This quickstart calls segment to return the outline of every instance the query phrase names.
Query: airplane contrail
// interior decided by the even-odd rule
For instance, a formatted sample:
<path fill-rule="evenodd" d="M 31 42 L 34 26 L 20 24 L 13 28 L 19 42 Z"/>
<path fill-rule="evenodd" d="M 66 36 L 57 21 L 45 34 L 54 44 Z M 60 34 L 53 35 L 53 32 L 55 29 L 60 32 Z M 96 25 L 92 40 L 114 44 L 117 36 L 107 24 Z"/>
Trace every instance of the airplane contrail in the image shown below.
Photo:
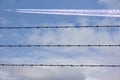
<path fill-rule="evenodd" d="M 46 14 L 61 15 L 67 15 L 71 16 L 69 15 L 80 16 L 96 16 L 111 17 L 120 17 L 120 10 L 118 9 L 110 9 L 104 10 L 106 9 L 99 10 L 95 9 L 91 10 L 93 9 L 89 10 L 85 9 L 87 10 L 81 9 L 17 9 L 13 10 L 13 11 L 21 13 L 27 13 L 42 14 Z M 9 11 L 11 11 L 10 9 Z"/>

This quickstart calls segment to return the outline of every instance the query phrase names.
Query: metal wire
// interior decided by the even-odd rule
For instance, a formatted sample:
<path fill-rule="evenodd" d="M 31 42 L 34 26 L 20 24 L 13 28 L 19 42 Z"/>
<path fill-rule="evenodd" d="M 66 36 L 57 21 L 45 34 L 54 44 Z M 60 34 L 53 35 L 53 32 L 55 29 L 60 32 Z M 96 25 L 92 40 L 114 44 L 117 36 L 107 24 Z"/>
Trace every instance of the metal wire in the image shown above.
<path fill-rule="evenodd" d="M 112 28 L 116 27 L 120 27 L 120 25 L 115 25 L 111 26 L 107 25 L 109 26 L 26 26 L 16 27 L 18 26 L 14 27 L 13 26 L 9 27 L 2 27 L 1 25 L 0 29 L 34 29 L 47 28 L 93 28 L 97 27 L 95 28 L 107 27 L 105 28 L 114 27 Z"/>
<path fill-rule="evenodd" d="M 63 65 L 65 64 L 57 64 L 59 65 L 55 64 L 0 64 L 1 67 L 10 66 L 8 67 L 13 66 L 14 67 L 15 66 L 19 67 L 20 65 L 21 67 L 28 66 L 32 67 L 35 66 L 39 66 L 48 67 L 46 66 L 53 67 L 120 67 L 120 65 L 79 65 L 69 64 Z"/>
<path fill-rule="evenodd" d="M 107 45 L 0 45 L 0 47 L 120 47 L 120 44 L 116 45 L 109 44 Z"/>

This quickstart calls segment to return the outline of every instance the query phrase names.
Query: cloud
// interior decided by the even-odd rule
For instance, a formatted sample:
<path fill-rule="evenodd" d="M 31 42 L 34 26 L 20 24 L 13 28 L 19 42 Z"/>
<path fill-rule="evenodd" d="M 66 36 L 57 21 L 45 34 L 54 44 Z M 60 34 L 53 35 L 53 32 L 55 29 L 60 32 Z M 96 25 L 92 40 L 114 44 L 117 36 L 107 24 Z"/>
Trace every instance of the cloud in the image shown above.
<path fill-rule="evenodd" d="M 60 64 L 120 64 L 120 60 L 119 55 L 120 49 L 116 47 L 112 48 L 108 48 L 104 47 L 105 48 L 36 48 L 38 49 L 32 48 L 18 49 L 18 51 L 15 50 L 17 49 L 8 49 L 8 52 L 4 50 L 4 54 L 5 56 L 0 58 L 0 62 L 3 63 L 33 63 Z M 80 68 L 60 67 L 8 67 L 1 67 L 0 70 L 0 74 L 2 74 L 2 77 L 0 77 L 0 80 L 8 79 L 15 80 L 51 80 L 68 80 L 66 79 L 72 80 L 74 79 L 83 80 L 110 80 L 116 79 L 114 80 L 119 80 L 119 76 L 120 70 L 116 68 L 113 69 L 109 68 Z M 18 35 L 23 37 L 23 41 L 27 42 L 26 44 L 79 44 L 118 44 L 120 40 L 120 37 L 117 35 L 120 34 L 120 30 L 117 28 L 109 28 L 111 29 L 103 28 L 97 28 L 99 29 L 93 28 L 81 28 L 77 29 L 48 29 L 34 30 L 30 31 L 25 35 Z M 113 25 L 120 24 L 119 20 L 115 19 L 100 19 L 102 20 L 87 18 L 81 18 L 77 20 L 80 25 L 92 25 L 90 24 L 99 25 L 109 25 L 109 24 Z M 53 24 L 49 24 L 49 23 L 45 25 L 75 25 L 73 24 L 65 23 Z M 13 35 L 12 33 L 11 33 L 15 38 L 21 41 L 19 37 L 17 37 L 19 32 Z M 7 55 L 12 55 L 13 51 L 14 52 L 13 57 L 6 56 Z M 22 43 L 25 44 L 24 42 Z"/>
<path fill-rule="evenodd" d="M 119 44 L 120 37 L 116 35 L 119 34 L 120 34 L 119 28 L 115 29 L 115 31 L 111 31 L 112 30 L 114 29 L 112 27 L 109 31 L 107 28 L 99 28 L 99 30 L 98 30 L 91 28 L 80 28 L 78 29 L 56 29 L 56 31 L 52 30 L 53 29 L 47 30 L 36 30 L 32 31 L 29 35 L 25 36 L 27 40 L 28 43 L 26 44 Z M 51 49 L 50 47 L 50 50 L 54 50 L 55 51 L 56 49 L 56 53 L 59 49 L 60 50 L 59 52 L 67 53 L 71 54 L 69 53 L 89 53 L 87 52 L 91 53 L 94 53 L 94 51 L 92 52 L 90 52 L 89 48 L 81 48 L 83 49 L 79 48 L 58 48 L 60 49 L 56 48 L 57 49 L 53 48 Z M 109 50 L 111 48 L 96 48 L 99 49 L 97 50 L 104 49 L 104 52 Z M 117 52 L 118 50 L 113 54 L 120 54 Z M 106 19 L 102 21 L 101 22 L 102 25 L 102 22 L 106 21 Z M 111 50 L 110 54 L 112 52 Z M 98 24 L 100 24 L 99 22 Z M 109 32 L 110 30 L 111 32 Z M 109 25 L 109 22 L 108 23 Z"/>
<path fill-rule="evenodd" d="M 9 80 L 7 79 L 11 80 L 14 80 L 13 76 L 12 78 L 11 75 L 9 72 L 9 71 L 0 70 L 0 75 L 1 75 L 0 79 L 3 80 Z"/>
<path fill-rule="evenodd" d="M 82 44 L 118 44 L 120 39 L 120 37 L 116 35 L 119 34 L 120 34 L 120 32 L 118 28 L 110 28 L 112 29 L 102 28 L 97 29 L 89 28 L 82 28 L 78 29 L 60 29 L 55 31 L 54 29 L 48 30 L 34 30 L 28 35 L 27 36 L 28 43 L 37 44 L 79 44 L 77 43 Z M 53 57 L 49 58 L 50 59 L 46 62 L 49 63 L 63 63 L 84 64 L 119 64 L 119 58 L 118 56 L 120 55 L 119 52 L 120 52 L 119 48 L 56 48 L 49 49 L 45 49 L 48 50 L 49 54 L 52 54 L 52 52 L 56 53 L 59 51 L 60 54 L 65 53 L 62 55 L 70 55 L 66 57 L 65 56 L 61 58 L 61 57 L 57 55 Z M 87 69 L 85 72 L 83 69 L 83 73 L 84 75 L 86 80 L 98 80 L 103 79 L 103 80 L 107 79 L 111 80 L 114 79 L 115 76 L 117 80 L 119 79 L 119 75 L 115 75 L 115 73 L 112 73 L 108 76 L 109 70 L 110 70 L 112 69 L 103 69 L 103 72 L 102 69 L 94 69 L 96 70 L 91 69 Z M 95 23 L 95 25 L 113 25 L 120 24 L 120 21 L 116 22 L 116 19 L 103 19 L 99 20 L 95 19 L 84 18 L 82 19 L 81 17 L 81 19 L 77 21 L 83 25 L 90 25 L 90 23 L 93 24 Z M 119 72 L 118 68 L 117 70 L 112 70 L 114 72 L 116 72 L 115 71 L 119 73 Z M 71 55 L 73 57 L 68 57 Z M 87 73 L 88 72 L 90 73 Z"/>
<path fill-rule="evenodd" d="M 46 67 L 18 67 L 20 68 L 14 67 L 15 68 L 10 67 L 8 68 L 0 68 L 2 76 L 3 77 L 0 77 L 1 80 L 5 80 L 4 79 L 8 80 L 12 80 L 12 76 L 13 78 L 13 80 L 22 80 L 20 79 L 25 80 L 27 79 L 32 80 L 65 80 L 67 79 L 72 80 L 76 79 L 77 80 L 81 79 L 79 80 L 85 80 L 85 78 L 83 74 L 82 75 L 81 70 L 74 69 L 70 68 L 66 68 L 62 67 L 64 68 L 60 68 L 56 67 L 58 68 Z M 5 74 L 2 74 L 3 73 Z"/>
<path fill-rule="evenodd" d="M 94 43 L 102 44 L 117 43 L 113 41 L 112 40 L 111 38 L 112 36 L 109 32 L 104 30 L 96 31 L 95 29 L 89 28 L 81 28 L 79 29 L 60 29 L 55 31 L 51 30 L 44 30 L 44 32 L 40 30 L 36 30 L 31 33 L 28 37 L 28 41 L 33 44 L 39 44 L 37 43 L 42 44 L 96 44 Z M 92 37 L 87 37 L 90 36 Z M 102 40 L 101 38 L 102 36 Z M 118 38 L 117 36 L 116 38 Z"/>
<path fill-rule="evenodd" d="M 120 3 L 119 5 L 120 0 L 99 0 L 99 3 L 102 4 L 106 5 L 107 8 L 107 5 L 110 9 L 110 7 L 113 8 L 118 8 L 119 10 L 120 5 Z"/>

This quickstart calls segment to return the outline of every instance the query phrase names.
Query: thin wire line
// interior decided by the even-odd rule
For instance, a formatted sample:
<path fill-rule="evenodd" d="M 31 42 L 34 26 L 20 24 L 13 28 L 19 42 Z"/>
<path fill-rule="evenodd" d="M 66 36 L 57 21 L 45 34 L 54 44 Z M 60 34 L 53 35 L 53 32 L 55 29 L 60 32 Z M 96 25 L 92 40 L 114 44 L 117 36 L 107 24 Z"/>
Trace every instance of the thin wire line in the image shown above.
<path fill-rule="evenodd" d="M 35 66 L 39 66 L 48 67 L 46 66 L 51 67 L 120 67 L 120 65 L 107 65 L 109 64 L 105 65 L 81 65 L 67 64 L 0 64 L 1 67 L 9 66 L 13 67 L 11 66 L 18 66 L 16 67 L 22 66 L 20 67 L 28 66 L 32 67 Z"/>
<path fill-rule="evenodd" d="M 16 27 L 11 27 L 13 26 L 9 27 L 0 27 L 0 29 L 34 29 L 47 28 L 96 28 L 94 27 L 99 28 L 103 27 L 104 29 L 104 27 L 108 28 L 113 27 L 120 27 L 120 25 L 115 25 L 111 26 L 107 25 L 109 26 L 28 26 L 24 27 L 26 26 Z"/>
<path fill-rule="evenodd" d="M 112 45 L 110 44 L 108 45 L 0 45 L 0 47 L 120 47 L 120 44 L 116 45 Z"/>

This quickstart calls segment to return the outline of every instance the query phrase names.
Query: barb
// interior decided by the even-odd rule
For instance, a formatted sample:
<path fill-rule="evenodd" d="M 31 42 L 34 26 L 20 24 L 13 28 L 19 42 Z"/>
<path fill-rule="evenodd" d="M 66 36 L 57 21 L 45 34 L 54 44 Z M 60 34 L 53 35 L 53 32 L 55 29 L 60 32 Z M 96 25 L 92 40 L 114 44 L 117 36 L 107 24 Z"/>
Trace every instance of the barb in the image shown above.
<path fill-rule="evenodd" d="M 29 67 L 37 66 L 35 67 L 39 66 L 40 68 L 40 66 L 43 67 L 41 66 L 46 67 L 120 67 L 120 65 L 81 65 L 67 64 L 57 64 L 59 65 L 55 64 L 0 64 L 1 67 L 6 67 L 4 66 L 12 67 L 16 67 L 14 66 L 19 67 L 31 66 Z"/>
<path fill-rule="evenodd" d="M 14 27 L 13 26 L 5 27 L 0 27 L 0 29 L 35 29 L 48 28 L 114 28 L 118 27 L 119 29 L 120 25 L 115 25 L 111 26 L 113 25 L 109 26 L 110 25 L 106 26 L 26 26 L 16 27 L 18 26 Z"/>
<path fill-rule="evenodd" d="M 99 10 L 94 10 L 96 9 L 91 10 L 77 9 L 16 9 L 13 11 L 20 13 L 27 13 L 42 14 L 47 14 L 62 15 L 68 15 L 83 16 L 96 16 L 111 17 L 120 17 L 120 10 L 118 9 L 114 9 L 108 10 L 110 9 L 106 10 L 105 9 Z"/>
<path fill-rule="evenodd" d="M 120 43 L 119 45 L 114 45 L 108 44 L 110 45 L 0 45 L 0 47 L 120 47 Z"/>

